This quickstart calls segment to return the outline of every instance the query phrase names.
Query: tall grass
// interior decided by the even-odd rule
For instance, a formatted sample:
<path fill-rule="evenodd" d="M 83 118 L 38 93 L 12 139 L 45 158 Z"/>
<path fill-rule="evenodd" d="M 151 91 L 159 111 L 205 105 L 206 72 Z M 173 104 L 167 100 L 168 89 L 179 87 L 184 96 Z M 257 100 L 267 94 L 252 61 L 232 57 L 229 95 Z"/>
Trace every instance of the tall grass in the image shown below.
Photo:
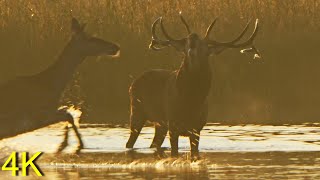
<path fill-rule="evenodd" d="M 264 61 L 252 62 L 249 57 L 242 56 L 236 51 L 229 51 L 213 60 L 214 78 L 213 89 L 211 95 L 210 121 L 274 123 L 312 121 L 319 117 L 320 97 L 317 92 L 320 88 L 316 83 L 316 76 L 320 77 L 317 68 L 320 64 L 318 52 L 320 41 L 320 2 L 316 0 L 177 0 L 165 0 L 161 1 L 151 0 L 140 1 L 132 0 L 100 0 L 96 1 L 78 0 L 0 0 L 0 50 L 1 54 L 0 67 L 0 81 L 4 81 L 18 75 L 33 74 L 43 70 L 52 64 L 70 36 L 70 17 L 76 17 L 87 24 L 87 31 L 97 36 L 121 44 L 122 55 L 119 61 L 104 59 L 98 62 L 90 58 L 80 66 L 76 77 L 66 94 L 65 98 L 71 101 L 84 102 L 85 109 L 88 113 L 87 121 L 99 121 L 103 122 L 118 121 L 126 121 L 128 114 L 128 104 L 127 89 L 131 81 L 145 70 L 152 68 L 164 68 L 173 69 L 178 67 L 180 56 L 174 50 L 170 49 L 155 53 L 147 49 L 150 38 L 150 25 L 158 16 L 164 16 L 165 23 L 170 33 L 177 37 L 181 37 L 186 33 L 178 17 L 178 12 L 182 11 L 193 31 L 202 34 L 215 16 L 220 18 L 211 36 L 219 40 L 228 40 L 234 37 L 249 19 L 259 18 L 261 23 L 261 30 L 257 39 L 257 44 L 264 56 Z"/>

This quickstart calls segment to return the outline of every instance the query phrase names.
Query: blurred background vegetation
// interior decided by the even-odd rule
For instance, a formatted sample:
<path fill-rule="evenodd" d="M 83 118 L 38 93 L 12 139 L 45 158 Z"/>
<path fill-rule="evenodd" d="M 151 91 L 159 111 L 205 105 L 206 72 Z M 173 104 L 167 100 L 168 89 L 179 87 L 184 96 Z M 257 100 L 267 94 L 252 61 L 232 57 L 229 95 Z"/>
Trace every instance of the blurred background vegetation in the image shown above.
<path fill-rule="evenodd" d="M 320 1 L 316 0 L 185 0 L 165 0 L 161 1 L 153 0 L 100 0 L 96 1 L 78 0 L 0 0 L 0 83 L 20 75 L 31 75 L 46 69 L 55 61 L 70 37 L 70 25 L 71 17 L 76 17 L 82 22 L 87 23 L 87 31 L 94 35 L 121 45 L 121 57 L 117 59 L 111 59 L 106 57 L 98 58 L 88 58 L 79 68 L 63 97 L 64 103 L 72 102 L 82 107 L 85 115 L 82 121 L 100 123 L 128 123 L 129 108 L 128 88 L 132 80 L 148 69 L 155 68 L 175 69 L 179 67 L 182 55 L 169 48 L 159 52 L 155 52 L 148 49 L 151 35 L 150 30 L 151 23 L 159 16 L 164 16 L 165 25 L 170 33 L 176 37 L 184 37 L 186 32 L 178 16 L 179 11 L 183 12 L 193 31 L 203 35 L 207 27 L 215 17 L 219 18 L 211 37 L 221 41 L 232 39 L 238 34 L 249 19 L 259 18 L 261 29 L 255 43 L 262 53 L 263 59 L 253 60 L 251 56 L 240 54 L 238 50 L 230 50 L 210 59 L 213 71 L 213 85 L 210 97 L 210 108 L 209 121 L 232 124 L 249 123 L 279 124 L 288 123 L 318 122 L 320 116 Z"/>

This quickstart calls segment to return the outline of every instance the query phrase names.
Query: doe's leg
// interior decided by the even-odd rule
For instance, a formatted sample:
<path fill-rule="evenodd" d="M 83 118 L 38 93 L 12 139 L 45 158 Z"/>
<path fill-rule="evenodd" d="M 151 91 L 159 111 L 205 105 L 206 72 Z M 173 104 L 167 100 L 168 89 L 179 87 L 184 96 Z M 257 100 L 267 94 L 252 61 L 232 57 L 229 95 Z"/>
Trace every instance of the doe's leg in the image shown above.
<path fill-rule="evenodd" d="M 68 146 L 68 136 L 69 130 L 67 122 L 64 127 L 64 137 L 63 141 L 59 146 L 57 152 L 59 153 Z"/>
<path fill-rule="evenodd" d="M 81 136 L 81 135 L 78 130 L 77 126 L 75 124 L 73 120 L 71 124 L 74 131 L 78 140 L 78 144 L 79 143 L 77 148 L 76 153 L 79 153 L 84 146 L 83 143 Z"/>
<path fill-rule="evenodd" d="M 78 153 L 83 148 L 83 144 L 81 136 L 75 124 L 74 123 L 73 117 L 68 113 L 64 111 L 58 111 L 54 119 L 65 120 L 71 124 L 73 129 L 74 129 L 75 133 L 79 143 L 78 147 L 76 152 Z M 69 131 L 68 124 L 66 124 L 64 128 L 64 139 L 62 143 L 60 145 L 57 151 L 58 153 L 60 152 L 67 147 L 68 143 L 68 135 Z"/>

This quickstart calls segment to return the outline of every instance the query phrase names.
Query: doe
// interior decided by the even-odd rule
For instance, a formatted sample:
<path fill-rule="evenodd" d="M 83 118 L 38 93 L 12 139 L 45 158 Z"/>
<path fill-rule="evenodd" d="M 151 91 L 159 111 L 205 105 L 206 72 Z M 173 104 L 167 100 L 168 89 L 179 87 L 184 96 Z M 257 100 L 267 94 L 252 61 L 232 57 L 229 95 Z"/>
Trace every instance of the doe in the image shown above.
<path fill-rule="evenodd" d="M 59 104 L 59 100 L 67 84 L 72 77 L 76 68 L 86 57 L 91 56 L 107 55 L 114 56 L 120 53 L 120 47 L 114 43 L 108 42 L 98 38 L 93 37 L 84 32 L 84 25 L 82 25 L 73 17 L 71 24 L 71 29 L 73 33 L 71 39 L 61 53 L 58 60 L 45 70 L 32 76 L 26 76 L 18 77 L 5 83 L 0 86 L 0 139 L 6 138 L 30 131 L 63 121 L 66 121 L 70 123 L 75 132 L 79 142 L 78 150 L 84 147 L 80 135 L 75 125 L 73 117 L 64 109 L 58 110 Z M 68 134 L 68 128 L 66 127 L 65 135 L 63 143 L 59 147 L 58 151 L 62 150 L 67 146 Z"/>

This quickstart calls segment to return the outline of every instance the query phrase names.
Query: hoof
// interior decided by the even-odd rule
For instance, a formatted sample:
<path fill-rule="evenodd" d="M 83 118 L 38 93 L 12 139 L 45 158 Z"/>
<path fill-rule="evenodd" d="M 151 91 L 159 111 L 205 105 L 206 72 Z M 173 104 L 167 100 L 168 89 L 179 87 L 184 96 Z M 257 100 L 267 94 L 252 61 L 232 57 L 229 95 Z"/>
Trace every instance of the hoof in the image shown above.
<path fill-rule="evenodd" d="M 191 160 L 192 162 L 200 160 L 201 158 L 199 154 L 199 151 L 195 151 L 197 152 L 191 152 Z"/>
<path fill-rule="evenodd" d="M 178 158 L 178 152 L 172 152 L 171 150 L 171 158 Z"/>
<path fill-rule="evenodd" d="M 157 148 L 155 152 L 154 153 L 155 157 L 158 159 L 166 158 L 167 157 L 165 153 L 164 152 L 165 149 L 163 148 Z"/>
<path fill-rule="evenodd" d="M 77 154 L 81 153 L 80 152 L 84 147 L 83 143 L 80 143 L 77 148 L 75 152 Z"/>
<path fill-rule="evenodd" d="M 78 154 L 76 155 L 80 154 L 81 150 L 82 149 L 78 149 L 75 151 L 75 154 Z"/>
<path fill-rule="evenodd" d="M 152 144 L 151 143 L 150 148 L 157 148 L 157 145 L 156 144 Z"/>
<path fill-rule="evenodd" d="M 82 143 L 80 143 L 77 148 L 79 149 L 83 149 L 84 148 L 84 144 Z"/>
<path fill-rule="evenodd" d="M 198 156 L 191 156 L 191 162 L 195 162 L 201 160 L 201 158 L 198 154 Z"/>
<path fill-rule="evenodd" d="M 137 153 L 134 148 L 127 148 L 127 151 L 125 153 L 126 157 L 131 158 L 129 159 L 135 160 L 136 158 Z"/>
<path fill-rule="evenodd" d="M 133 144 L 128 142 L 127 144 L 126 142 L 126 148 L 131 149 L 133 148 Z"/>

